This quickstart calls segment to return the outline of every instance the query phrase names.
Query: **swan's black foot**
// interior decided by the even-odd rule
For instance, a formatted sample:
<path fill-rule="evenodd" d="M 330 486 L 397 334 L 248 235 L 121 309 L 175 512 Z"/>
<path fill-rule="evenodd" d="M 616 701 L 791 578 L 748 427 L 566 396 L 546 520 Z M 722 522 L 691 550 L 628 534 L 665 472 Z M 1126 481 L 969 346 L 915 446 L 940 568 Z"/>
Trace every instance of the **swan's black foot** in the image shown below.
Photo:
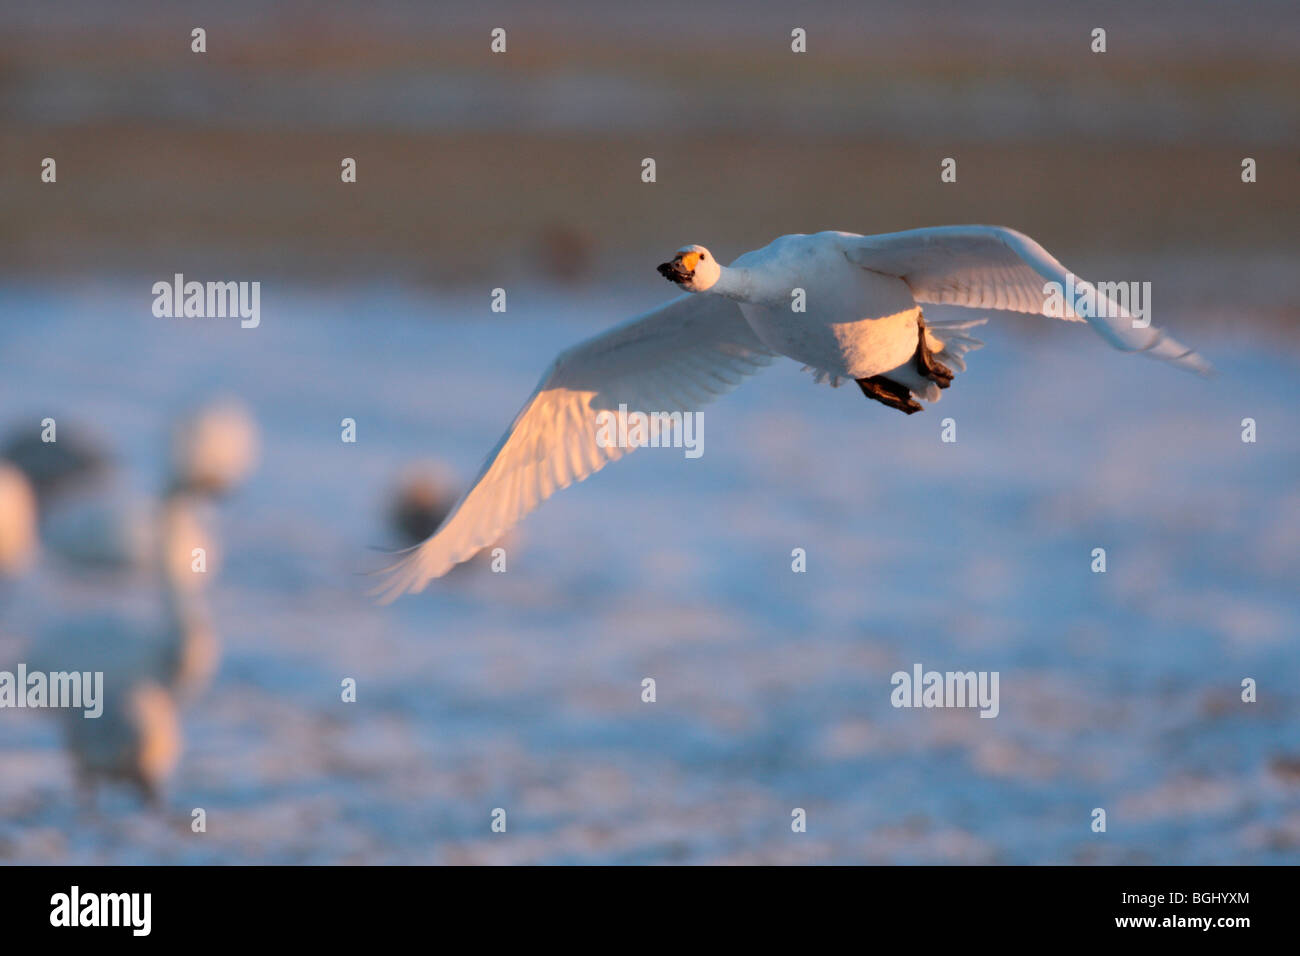
<path fill-rule="evenodd" d="M 910 389 L 883 376 L 873 376 L 856 380 L 864 394 L 868 397 L 910 415 L 922 410 L 922 406 L 911 397 Z"/>
<path fill-rule="evenodd" d="M 920 373 L 935 383 L 942 389 L 946 389 L 951 385 L 954 375 L 952 370 L 935 359 L 933 353 L 926 343 L 926 327 L 923 317 L 918 314 L 918 341 L 917 350 L 913 359 L 915 366 Z"/>

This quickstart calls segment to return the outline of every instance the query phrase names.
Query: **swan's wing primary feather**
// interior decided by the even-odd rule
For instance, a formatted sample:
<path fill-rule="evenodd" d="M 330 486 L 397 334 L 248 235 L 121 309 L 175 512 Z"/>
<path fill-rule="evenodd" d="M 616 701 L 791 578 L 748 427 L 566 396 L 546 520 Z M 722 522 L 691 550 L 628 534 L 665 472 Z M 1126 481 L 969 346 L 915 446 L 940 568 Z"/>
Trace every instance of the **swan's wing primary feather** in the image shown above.
<path fill-rule="evenodd" d="M 1071 273 L 1031 237 L 1005 227 L 970 225 L 926 228 L 872 236 L 844 236 L 845 255 L 855 264 L 870 270 L 904 278 L 918 302 L 1004 310 L 1047 315 L 1049 297 L 1043 286 L 1050 281 L 1068 291 Z M 1130 312 L 1077 276 L 1073 277 L 1074 289 L 1091 289 L 1105 315 L 1079 316 L 1066 313 L 1056 317 L 1085 321 L 1112 346 L 1125 351 L 1139 351 L 1203 374 L 1210 372 L 1209 363 L 1153 325 L 1135 328 Z"/>
<path fill-rule="evenodd" d="M 630 412 L 688 412 L 728 391 L 772 361 L 773 355 L 755 336 L 734 301 L 717 296 L 685 294 L 659 308 L 587 340 L 558 356 L 495 449 L 491 452 L 473 485 L 435 533 L 384 572 L 385 580 L 374 592 L 386 603 L 409 591 L 415 591 L 493 542 L 557 490 L 584 479 L 631 449 L 603 446 L 597 439 L 597 416 L 603 409 L 617 414 L 621 404 Z"/>

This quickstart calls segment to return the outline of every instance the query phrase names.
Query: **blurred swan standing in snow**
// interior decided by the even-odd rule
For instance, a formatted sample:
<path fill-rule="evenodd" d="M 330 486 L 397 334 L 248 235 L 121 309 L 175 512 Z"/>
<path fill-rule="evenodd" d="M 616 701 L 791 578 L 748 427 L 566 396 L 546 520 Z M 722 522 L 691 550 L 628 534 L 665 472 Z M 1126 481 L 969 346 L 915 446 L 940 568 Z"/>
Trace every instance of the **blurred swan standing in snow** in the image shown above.
<path fill-rule="evenodd" d="M 162 788 L 179 761 L 183 745 L 179 706 L 193 700 L 208 686 L 219 665 L 220 646 L 207 604 L 206 587 L 220 560 L 201 514 L 212 498 L 227 493 L 247 477 L 257 460 L 258 439 L 255 425 L 243 407 L 227 402 L 205 407 L 176 425 L 171 446 L 168 476 L 162 500 L 115 509 L 88 508 L 51 527 L 51 549 L 76 562 L 151 569 L 161 582 L 161 616 L 150 618 L 104 611 L 50 627 L 39 653 L 40 669 L 102 672 L 104 676 L 103 714 L 89 719 L 79 711 L 61 711 L 65 739 L 79 788 L 91 800 L 101 784 L 117 782 L 132 785 L 149 804 L 158 805 Z"/>
<path fill-rule="evenodd" d="M 163 595 L 161 620 L 103 612 L 63 622 L 49 629 L 37 655 L 37 669 L 103 672 L 103 715 L 87 719 L 80 710 L 59 711 L 79 787 L 90 798 L 101 783 L 121 782 L 133 785 L 147 802 L 158 804 L 162 786 L 179 761 L 183 741 L 177 705 L 195 698 L 209 683 L 219 662 L 219 641 L 208 613 L 201 573 L 186 559 L 193 544 L 190 495 L 172 495 L 163 506 L 160 567 Z"/>

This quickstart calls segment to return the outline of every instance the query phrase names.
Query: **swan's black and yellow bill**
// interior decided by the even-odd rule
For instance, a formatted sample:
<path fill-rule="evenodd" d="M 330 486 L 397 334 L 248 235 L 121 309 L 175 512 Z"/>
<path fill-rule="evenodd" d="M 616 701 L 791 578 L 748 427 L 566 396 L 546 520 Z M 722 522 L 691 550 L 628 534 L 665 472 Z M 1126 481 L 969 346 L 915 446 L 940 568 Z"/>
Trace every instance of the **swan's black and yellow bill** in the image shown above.
<path fill-rule="evenodd" d="M 699 260 L 699 252 L 688 252 L 676 256 L 673 260 L 659 265 L 656 270 L 666 279 L 678 284 L 693 278 L 695 268 Z"/>

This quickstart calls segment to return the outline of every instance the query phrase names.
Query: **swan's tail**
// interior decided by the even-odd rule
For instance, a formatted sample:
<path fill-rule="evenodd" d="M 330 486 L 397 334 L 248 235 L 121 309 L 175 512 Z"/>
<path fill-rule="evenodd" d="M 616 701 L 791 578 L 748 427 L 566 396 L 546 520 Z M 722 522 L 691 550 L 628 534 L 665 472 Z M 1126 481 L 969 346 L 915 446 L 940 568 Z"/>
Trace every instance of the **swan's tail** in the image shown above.
<path fill-rule="evenodd" d="M 983 347 L 984 343 L 967 334 L 966 330 L 986 323 L 988 319 L 941 321 L 933 321 L 927 318 L 925 322 L 928 346 L 935 360 L 955 372 L 966 371 L 965 353 Z M 937 402 L 942 394 L 938 384 L 915 373 L 909 367 L 900 378 L 897 372 L 888 374 L 908 386 L 915 397 L 926 402 Z"/>
<path fill-rule="evenodd" d="M 971 320 L 935 321 L 927 319 L 926 326 L 929 333 L 928 343 L 939 361 L 957 371 L 966 371 L 966 365 L 963 357 L 965 353 L 984 347 L 983 342 L 967 334 L 965 330 L 988 323 L 986 318 Z"/>

